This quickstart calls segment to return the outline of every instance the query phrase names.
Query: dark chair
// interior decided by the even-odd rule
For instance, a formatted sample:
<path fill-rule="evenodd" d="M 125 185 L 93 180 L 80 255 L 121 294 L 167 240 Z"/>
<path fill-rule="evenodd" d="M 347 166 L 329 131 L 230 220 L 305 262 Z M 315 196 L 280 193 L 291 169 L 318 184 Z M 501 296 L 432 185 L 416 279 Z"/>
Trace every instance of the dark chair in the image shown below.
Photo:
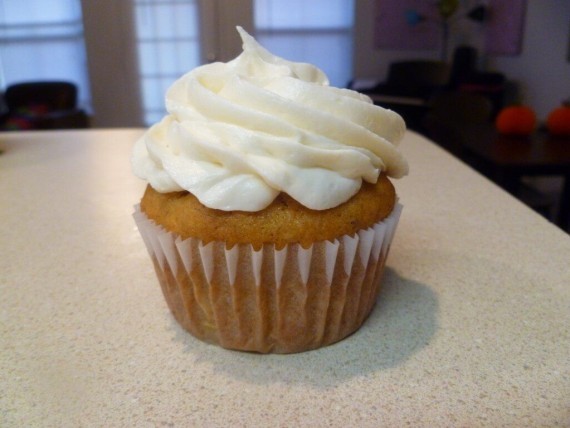
<path fill-rule="evenodd" d="M 462 139 L 462 134 L 466 128 L 478 124 L 489 122 L 492 114 L 492 104 L 489 99 L 481 95 L 473 93 L 457 91 L 449 91 L 441 94 L 435 97 L 430 101 L 428 113 L 423 117 L 421 127 L 422 132 L 431 139 L 458 157 L 464 158 Z"/>
<path fill-rule="evenodd" d="M 77 107 L 77 88 L 73 83 L 58 81 L 45 81 L 43 82 L 29 82 L 14 84 L 8 87 L 4 95 L 4 100 L 7 110 L 2 116 L 0 126 L 1 130 L 46 129 L 88 128 L 88 118 L 85 112 Z"/>
<path fill-rule="evenodd" d="M 458 46 L 454 51 L 450 74 L 449 85 L 449 90 L 457 90 L 462 83 L 469 79 L 470 76 L 477 71 L 478 52 L 474 47 L 468 46 Z"/>
<path fill-rule="evenodd" d="M 376 104 L 395 111 L 404 117 L 409 128 L 418 129 L 422 118 L 425 113 L 428 100 L 444 89 L 448 83 L 450 72 L 450 66 L 445 62 L 426 60 L 397 61 L 390 65 L 386 81 L 368 89 L 362 91 L 370 96 Z"/>
<path fill-rule="evenodd" d="M 460 46 L 455 49 L 451 70 L 448 89 L 454 91 L 472 92 L 486 97 L 492 102 L 492 115 L 494 118 L 505 104 L 505 100 L 508 82 L 505 76 L 501 73 L 495 72 L 481 71 L 477 69 L 477 50 L 469 46 Z"/>

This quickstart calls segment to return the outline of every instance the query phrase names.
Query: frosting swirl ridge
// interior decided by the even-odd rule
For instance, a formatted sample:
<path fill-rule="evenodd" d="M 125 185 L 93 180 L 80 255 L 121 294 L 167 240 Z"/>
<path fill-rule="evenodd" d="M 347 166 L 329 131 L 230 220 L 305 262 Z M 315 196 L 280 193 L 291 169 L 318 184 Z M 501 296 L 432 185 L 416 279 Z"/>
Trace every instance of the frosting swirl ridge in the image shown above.
<path fill-rule="evenodd" d="M 354 91 L 330 87 L 325 73 L 310 64 L 291 62 L 272 55 L 242 29 L 238 27 L 243 43 L 243 53 L 230 62 L 203 65 L 184 75 L 169 88 L 166 95 L 167 116 L 148 130 L 135 145 L 132 158 L 133 171 L 159 192 L 189 191 L 208 207 L 223 210 L 259 211 L 269 205 L 280 192 L 285 192 L 310 209 L 321 210 L 334 207 L 346 201 L 360 189 L 362 181 L 375 182 L 382 171 L 395 178 L 405 175 L 409 166 L 394 145 L 403 137 L 405 125 L 401 117 L 393 112 L 374 105 L 369 98 Z"/>

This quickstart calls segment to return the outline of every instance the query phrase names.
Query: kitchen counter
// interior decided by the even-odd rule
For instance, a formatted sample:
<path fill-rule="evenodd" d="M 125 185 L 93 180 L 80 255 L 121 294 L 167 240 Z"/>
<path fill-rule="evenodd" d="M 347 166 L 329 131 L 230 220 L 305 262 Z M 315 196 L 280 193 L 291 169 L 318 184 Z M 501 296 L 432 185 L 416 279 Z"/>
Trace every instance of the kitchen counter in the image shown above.
<path fill-rule="evenodd" d="M 0 426 L 4 427 L 305 426 L 315 427 L 444 426 L 570 426 L 570 237 L 481 176 L 420 135 L 408 131 L 401 147 L 412 168 L 409 176 L 395 182 L 404 210 L 388 261 L 378 304 L 360 331 L 336 345 L 296 355 L 261 355 L 229 351 L 197 341 L 178 326 L 168 311 L 149 258 L 131 215 L 146 185 L 130 173 L 130 148 L 142 129 L 0 133 L 0 349 Z"/>

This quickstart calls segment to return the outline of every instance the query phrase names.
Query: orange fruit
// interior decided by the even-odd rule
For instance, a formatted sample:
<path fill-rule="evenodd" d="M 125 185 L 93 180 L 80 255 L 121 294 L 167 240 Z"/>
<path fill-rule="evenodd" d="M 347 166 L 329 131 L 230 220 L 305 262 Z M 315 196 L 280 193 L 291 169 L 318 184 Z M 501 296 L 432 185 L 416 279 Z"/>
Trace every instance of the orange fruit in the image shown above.
<path fill-rule="evenodd" d="M 497 116 L 495 123 L 496 128 L 501 134 L 510 135 L 519 135 L 523 136 L 532 134 L 536 127 L 537 121 L 535 112 L 530 107 L 522 105 L 504 107 Z"/>
<path fill-rule="evenodd" d="M 554 135 L 561 136 L 570 136 L 570 105 L 564 105 L 554 109 L 547 117 L 546 126 L 549 132 Z"/>

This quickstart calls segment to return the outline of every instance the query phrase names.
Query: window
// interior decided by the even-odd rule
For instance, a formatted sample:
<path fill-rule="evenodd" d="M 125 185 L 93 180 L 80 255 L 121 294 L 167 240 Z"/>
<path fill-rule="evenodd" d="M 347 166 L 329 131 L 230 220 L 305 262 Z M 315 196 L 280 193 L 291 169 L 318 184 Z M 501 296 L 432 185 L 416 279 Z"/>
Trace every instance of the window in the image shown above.
<path fill-rule="evenodd" d="M 164 103 L 164 96 L 168 87 L 179 77 L 200 64 L 200 46 L 198 20 L 198 6 L 196 0 L 135 0 L 135 10 L 140 78 L 143 101 L 144 120 L 147 126 L 158 121 L 166 114 Z"/>
<path fill-rule="evenodd" d="M 7 0 L 0 0 L 0 81 L 3 88 L 11 84 L 26 81 L 49 80 L 64 80 L 73 82 L 78 86 L 80 106 L 89 108 L 90 98 L 84 42 L 80 0 L 60 0 L 47 2 L 43 0 L 26 0 L 25 5 L 21 1 Z"/>
<path fill-rule="evenodd" d="M 327 74 L 332 85 L 344 88 L 352 77 L 352 30 L 354 19 L 354 2 L 349 0 L 254 0 L 254 12 L 255 32 L 257 40 L 272 53 L 293 61 L 308 62 L 318 66 Z"/>
<path fill-rule="evenodd" d="M 221 19 L 220 5 L 212 0 L 134 0 L 141 89 L 145 124 L 149 125 L 160 120 L 165 115 L 164 96 L 169 86 L 179 77 L 202 63 L 202 41 L 200 35 L 199 17 L 202 16 L 202 25 L 213 33 L 208 45 L 219 43 L 218 35 L 214 34 L 221 24 L 231 21 L 242 25 L 236 14 L 224 9 L 225 19 Z M 345 87 L 352 76 L 352 30 L 354 18 L 354 0 L 231 0 L 233 8 L 253 11 L 246 14 L 254 20 L 255 35 L 258 41 L 273 53 L 292 61 L 309 62 L 319 66 L 328 76 L 333 86 Z M 204 18 L 208 14 L 200 13 L 200 5 L 204 6 L 207 1 L 215 16 Z"/>

